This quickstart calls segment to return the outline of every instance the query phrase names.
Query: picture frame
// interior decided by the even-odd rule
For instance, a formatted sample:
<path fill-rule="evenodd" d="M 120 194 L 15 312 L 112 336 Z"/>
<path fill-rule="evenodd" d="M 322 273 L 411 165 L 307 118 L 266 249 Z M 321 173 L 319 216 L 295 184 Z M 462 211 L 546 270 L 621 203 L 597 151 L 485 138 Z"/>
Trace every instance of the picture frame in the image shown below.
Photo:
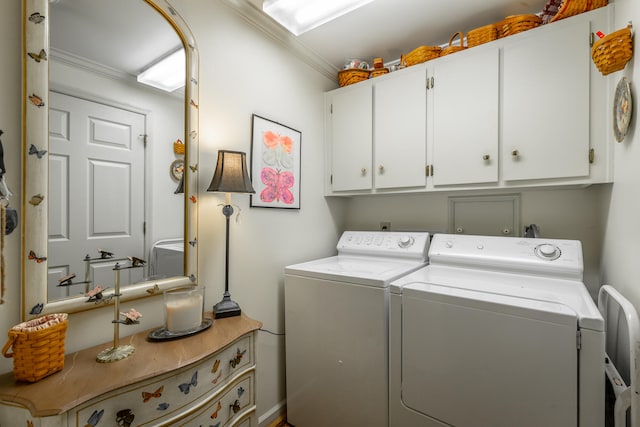
<path fill-rule="evenodd" d="M 250 168 L 252 184 L 256 192 L 250 196 L 250 207 L 256 207 L 291 209 L 300 209 L 301 147 L 301 132 L 290 127 L 254 114 L 252 118 L 251 162 Z"/>

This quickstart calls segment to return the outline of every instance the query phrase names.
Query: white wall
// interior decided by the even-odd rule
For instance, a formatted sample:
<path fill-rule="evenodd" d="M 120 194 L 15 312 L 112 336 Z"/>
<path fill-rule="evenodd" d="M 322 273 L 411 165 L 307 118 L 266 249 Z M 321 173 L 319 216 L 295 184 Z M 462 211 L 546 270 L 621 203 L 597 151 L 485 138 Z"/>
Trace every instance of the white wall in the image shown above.
<path fill-rule="evenodd" d="M 640 137 L 637 125 L 638 121 L 639 95 L 637 88 L 640 83 L 640 61 L 636 34 L 634 56 L 624 70 L 612 74 L 612 85 L 616 84 L 621 77 L 625 76 L 630 80 L 634 105 L 630 128 L 625 140 L 621 143 L 615 145 L 615 183 L 610 194 L 601 206 L 606 225 L 602 264 L 602 283 L 613 285 L 640 311 L 640 228 L 638 224 L 640 217 Z M 633 22 L 635 32 L 640 21 L 640 3 L 636 0 L 615 0 L 615 30 L 625 27 L 629 21 Z"/>

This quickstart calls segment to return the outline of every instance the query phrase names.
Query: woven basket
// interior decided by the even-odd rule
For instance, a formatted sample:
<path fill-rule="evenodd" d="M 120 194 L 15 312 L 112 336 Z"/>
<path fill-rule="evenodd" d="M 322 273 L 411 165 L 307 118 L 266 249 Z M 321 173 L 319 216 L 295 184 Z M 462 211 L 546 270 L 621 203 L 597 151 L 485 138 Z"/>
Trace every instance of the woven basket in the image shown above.
<path fill-rule="evenodd" d="M 457 32 L 452 35 L 449 41 L 448 46 L 442 49 L 441 56 L 448 55 L 466 49 L 464 45 L 464 34 L 461 32 Z M 454 46 L 453 43 L 457 36 L 459 39 L 460 46 Z"/>
<path fill-rule="evenodd" d="M 5 357 L 14 359 L 14 376 L 16 380 L 34 382 L 63 369 L 65 350 L 64 345 L 69 316 L 65 313 L 48 315 L 19 324 L 11 328 L 8 332 L 9 339 L 2 349 L 2 353 Z"/>
<path fill-rule="evenodd" d="M 370 71 L 370 78 L 373 78 L 389 73 L 389 69 L 387 68 L 378 68 L 380 69 L 375 69 Z"/>
<path fill-rule="evenodd" d="M 534 14 L 526 14 L 522 15 L 515 15 L 509 16 L 499 23 L 498 24 L 498 36 L 501 38 L 516 34 L 542 25 L 542 19 L 538 16 Z"/>
<path fill-rule="evenodd" d="M 490 24 L 469 31 L 467 34 L 467 45 L 469 48 L 483 44 L 498 39 L 498 32 L 497 28 L 495 24 Z"/>
<path fill-rule="evenodd" d="M 628 61 L 632 58 L 633 54 L 632 31 L 631 24 L 628 27 L 614 32 L 595 42 L 591 51 L 593 61 L 602 74 L 606 75 L 623 69 Z"/>
<path fill-rule="evenodd" d="M 437 58 L 441 55 L 442 48 L 438 46 L 419 46 L 404 56 L 404 63 L 406 66 L 410 66 L 425 62 L 429 60 Z"/>
<path fill-rule="evenodd" d="M 609 3 L 607 0 L 563 0 L 562 3 L 554 17 L 549 22 L 554 22 L 559 20 L 605 6 Z"/>
<path fill-rule="evenodd" d="M 173 149 L 175 154 L 184 154 L 185 152 L 185 144 L 179 139 L 173 143 Z"/>
<path fill-rule="evenodd" d="M 370 74 L 369 70 L 358 69 L 350 69 L 342 70 L 338 72 L 338 78 L 340 86 L 345 86 L 363 81 L 368 79 Z"/>

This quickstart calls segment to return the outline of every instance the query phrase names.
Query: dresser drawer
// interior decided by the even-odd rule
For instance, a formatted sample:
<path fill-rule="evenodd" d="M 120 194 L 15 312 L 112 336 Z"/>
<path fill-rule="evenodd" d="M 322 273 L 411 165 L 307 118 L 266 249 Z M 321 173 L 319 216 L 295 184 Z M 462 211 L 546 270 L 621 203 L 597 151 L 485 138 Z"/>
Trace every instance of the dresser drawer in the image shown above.
<path fill-rule="evenodd" d="M 176 422 L 169 420 L 168 425 L 173 425 L 182 427 L 199 426 L 199 425 L 206 426 L 221 427 L 230 426 L 252 426 L 251 420 L 255 418 L 255 403 L 254 399 L 255 391 L 255 376 L 253 372 L 250 372 L 237 379 L 230 386 L 225 388 L 219 395 L 211 397 L 204 407 L 199 408 L 193 411 L 184 418 Z"/>
<path fill-rule="evenodd" d="M 253 372 L 254 362 L 253 340 L 250 335 L 245 335 L 223 349 L 200 362 L 182 368 L 167 374 L 104 394 L 70 411 L 68 427 L 83 427 L 97 424 L 95 419 L 101 419 L 103 425 L 136 426 L 161 425 L 165 419 L 173 419 L 191 408 L 201 406 L 213 396 L 222 393 L 226 396 L 230 393 L 225 384 L 248 371 Z M 113 363 L 127 363 L 125 361 Z"/>

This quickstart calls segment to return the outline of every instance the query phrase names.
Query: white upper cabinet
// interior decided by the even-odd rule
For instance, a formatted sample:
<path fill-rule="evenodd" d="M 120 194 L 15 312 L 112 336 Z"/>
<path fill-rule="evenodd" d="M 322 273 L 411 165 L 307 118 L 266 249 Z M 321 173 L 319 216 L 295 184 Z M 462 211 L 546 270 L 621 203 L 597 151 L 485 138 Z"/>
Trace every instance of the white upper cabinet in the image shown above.
<path fill-rule="evenodd" d="M 329 126 L 331 137 L 331 184 L 333 191 L 350 191 L 367 190 L 372 188 L 372 175 L 371 171 L 372 163 L 372 93 L 371 84 L 365 84 L 349 87 L 343 91 L 335 92 L 329 104 Z"/>
<path fill-rule="evenodd" d="M 503 100 L 502 104 L 503 136 L 502 166 L 505 181 L 579 177 L 589 177 L 589 150 L 590 144 L 589 125 L 590 103 L 590 22 L 586 20 L 569 20 L 550 25 L 534 36 L 523 38 L 517 42 L 504 44 L 503 53 Z"/>
<path fill-rule="evenodd" d="M 433 86 L 429 91 L 432 120 L 428 123 L 432 134 L 430 142 L 433 152 L 430 162 L 433 166 L 433 186 L 485 183 L 496 183 L 498 179 L 499 83 L 499 51 L 495 49 L 470 49 L 458 55 L 454 55 L 440 61 L 430 67 L 433 77 Z"/>
<path fill-rule="evenodd" d="M 341 195 L 582 185 L 613 182 L 613 159 L 611 121 L 612 79 L 601 75 L 591 61 L 590 35 L 598 30 L 608 33 L 611 19 L 612 5 L 488 43 L 386 75 L 327 93 L 326 147 L 328 161 L 326 187 L 326 195 Z"/>
<path fill-rule="evenodd" d="M 417 68 L 400 75 L 392 75 L 385 79 L 374 80 L 374 140 L 375 188 L 380 189 L 415 187 L 425 188 L 426 183 L 426 113 L 427 104 L 426 73 L 423 68 Z"/>

